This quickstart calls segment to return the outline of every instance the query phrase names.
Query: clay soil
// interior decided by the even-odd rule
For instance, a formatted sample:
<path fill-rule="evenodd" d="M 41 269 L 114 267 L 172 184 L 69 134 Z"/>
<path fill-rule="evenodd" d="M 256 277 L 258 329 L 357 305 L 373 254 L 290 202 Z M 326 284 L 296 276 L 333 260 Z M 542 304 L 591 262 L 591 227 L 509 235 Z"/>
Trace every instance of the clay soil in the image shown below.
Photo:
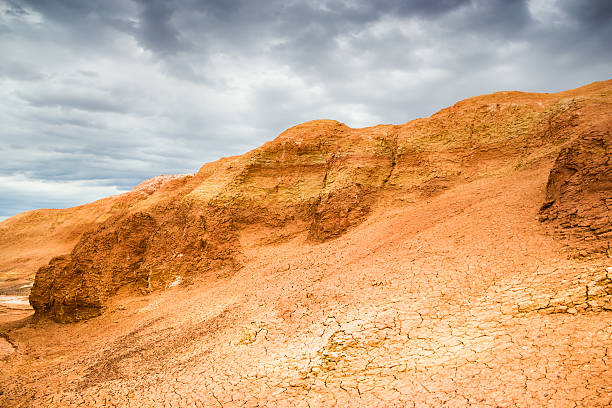
<path fill-rule="evenodd" d="M 278 237 L 278 228 L 260 223 L 244 226 L 238 233 L 241 266 L 230 272 L 179 275 L 164 289 L 140 294 L 129 285 L 120 287 L 108 300 L 100 316 L 65 325 L 44 316 L 33 320 L 31 311 L 4 306 L 0 321 L 0 407 L 85 407 L 96 406 L 139 407 L 333 407 L 606 407 L 612 405 L 612 263 L 603 241 L 590 237 L 583 246 L 575 246 L 574 235 L 559 233 L 577 226 L 545 221 L 543 210 L 560 207 L 549 219 L 571 208 L 570 203 L 550 204 L 561 193 L 551 190 L 551 169 L 559 167 L 558 152 L 575 141 L 569 140 L 516 165 L 491 167 L 480 175 L 415 195 L 382 189 L 365 214 L 342 233 L 325 240 L 314 240 L 312 230 L 298 228 Z M 490 151 L 475 151 L 472 163 L 485 163 Z M 599 217 L 596 232 L 604 235 L 609 228 Z M 611 195 L 605 183 L 603 195 Z"/>

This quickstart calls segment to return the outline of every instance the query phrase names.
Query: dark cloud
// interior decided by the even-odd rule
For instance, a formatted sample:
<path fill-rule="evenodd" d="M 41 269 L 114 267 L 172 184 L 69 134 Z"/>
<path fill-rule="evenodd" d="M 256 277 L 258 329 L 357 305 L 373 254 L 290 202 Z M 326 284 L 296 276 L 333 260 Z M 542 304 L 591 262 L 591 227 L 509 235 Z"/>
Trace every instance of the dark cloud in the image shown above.
<path fill-rule="evenodd" d="M 592 30 L 609 29 L 609 23 L 612 22 L 612 2 L 605 0 L 575 1 L 564 0 L 560 2 L 561 8 L 565 10 L 568 15 L 578 22 L 585 30 Z"/>
<path fill-rule="evenodd" d="M 449 22 L 453 32 L 460 34 L 465 33 L 469 33 L 480 36 L 487 35 L 501 36 L 505 39 L 509 39 L 517 36 L 532 22 L 527 0 L 473 0 L 468 6 L 462 9 L 462 13 L 455 14 Z"/>
<path fill-rule="evenodd" d="M 612 38 L 612 5 L 611 1 L 549 0 L 373 0 L 266 0 L 107 0 L 99 3 L 76 0 L 0 0 L 0 170 L 0 218 L 31 208 L 69 206 L 130 188 L 142 180 L 159 174 L 192 172 L 205 162 L 224 156 L 242 153 L 270 139 L 291 125 L 316 118 L 333 118 L 355 127 L 381 123 L 403 123 L 415 117 L 428 115 L 460 99 L 497 90 L 557 91 L 609 78 L 612 59 L 609 49 Z"/>
<path fill-rule="evenodd" d="M 172 21 L 172 17 L 175 11 L 174 3 L 163 0 L 139 0 L 142 9 L 139 15 L 139 21 L 136 25 L 135 33 L 141 44 L 145 47 L 162 54 L 167 55 L 171 55 L 189 48 L 185 39 L 181 38 L 179 31 L 175 28 Z"/>
<path fill-rule="evenodd" d="M 11 0 L 5 2 L 5 6 L 3 11 L 5 15 L 16 16 L 21 17 L 27 15 L 28 13 L 17 1 Z"/>

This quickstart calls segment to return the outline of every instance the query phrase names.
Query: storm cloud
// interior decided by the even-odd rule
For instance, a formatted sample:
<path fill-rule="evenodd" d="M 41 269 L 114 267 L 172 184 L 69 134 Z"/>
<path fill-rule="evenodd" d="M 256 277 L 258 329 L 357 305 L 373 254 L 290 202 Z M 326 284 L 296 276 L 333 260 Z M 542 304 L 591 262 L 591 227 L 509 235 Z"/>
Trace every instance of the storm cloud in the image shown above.
<path fill-rule="evenodd" d="M 465 97 L 501 90 L 554 92 L 610 78 L 612 63 L 612 3 L 607 0 L 440 0 L 377 0 L 258 1 L 240 0 L 110 0 L 98 3 L 75 0 L 0 0 L 0 209 L 0 219 L 34 208 L 71 206 L 128 190 L 143 180 L 161 174 L 194 172 L 204 163 L 220 157 L 243 153 L 265 142 L 292 125 L 312 119 L 333 118 L 355 128 L 381 123 L 403 123 L 432 113 Z"/>

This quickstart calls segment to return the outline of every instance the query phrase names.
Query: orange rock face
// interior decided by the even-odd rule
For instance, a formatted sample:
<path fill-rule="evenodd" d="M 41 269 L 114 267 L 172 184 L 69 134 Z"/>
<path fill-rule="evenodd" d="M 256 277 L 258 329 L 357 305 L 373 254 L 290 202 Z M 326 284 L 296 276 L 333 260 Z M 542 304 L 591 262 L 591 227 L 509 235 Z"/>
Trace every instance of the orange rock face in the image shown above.
<path fill-rule="evenodd" d="M 206 164 L 195 175 L 155 178 L 126 194 L 76 208 L 26 213 L 0 223 L 2 268 L 13 271 L 12 278 L 26 278 L 32 269 L 18 269 L 21 260 L 39 268 L 30 296 L 36 318 L 0 324 L 0 332 L 7 340 L 0 363 L 0 403 L 9 406 L 376 406 L 609 406 L 612 402 L 610 369 L 612 342 L 612 266 L 609 259 L 611 186 L 612 80 L 556 94 L 504 92 L 467 99 L 428 117 L 403 124 L 354 129 L 333 120 L 318 120 L 295 126 L 254 151 Z"/>
<path fill-rule="evenodd" d="M 594 222 L 590 238 L 607 247 L 609 216 L 605 199 L 610 197 L 609 128 L 583 135 L 584 128 L 592 125 L 583 119 L 600 101 L 580 98 L 589 94 L 586 90 L 576 96 L 568 97 L 505 93 L 464 101 L 429 118 L 413 121 L 401 126 L 384 125 L 354 130 L 336 121 L 313 121 L 289 129 L 273 141 L 245 155 L 205 165 L 196 176 L 147 205 L 135 205 L 129 200 L 139 200 L 143 187 L 135 189 L 122 210 L 82 237 L 67 257 L 55 260 L 38 272 L 30 299 L 38 315 L 48 315 L 61 322 L 74 321 L 100 314 L 108 297 L 125 285 L 142 292 L 163 288 L 177 277 L 209 273 L 230 274 L 242 266 L 240 230 L 258 225 L 269 227 L 268 240 L 306 231 L 309 240 L 322 241 L 336 237 L 367 219 L 372 207 L 383 196 L 416 200 L 437 194 L 454 185 L 512 167 L 526 165 L 551 152 L 550 148 L 568 141 L 574 144 L 562 151 L 549 183 L 546 214 L 573 231 L 582 230 L 585 222 Z M 566 180 L 574 168 L 579 173 Z"/>
<path fill-rule="evenodd" d="M 50 209 L 31 211 L 14 216 L 0 223 L 0 291 L 14 292 L 16 288 L 31 284 L 38 269 L 48 264 L 51 259 L 57 256 L 69 253 L 79 240 L 81 236 L 109 218 L 141 205 L 148 206 L 165 195 L 167 190 L 176 188 L 177 183 L 180 184 L 191 177 L 185 175 L 175 175 L 171 176 L 159 176 L 144 182 L 128 193 L 106 198 L 86 205 L 65 209 Z"/>
<path fill-rule="evenodd" d="M 562 235 L 572 240 L 573 245 L 582 249 L 583 253 L 594 252 L 602 252 L 611 257 L 610 246 L 612 239 L 612 126 L 604 129 L 594 129 L 579 137 L 560 152 L 551 171 L 547 186 L 546 199 L 540 212 L 542 221 L 553 222 Z"/>

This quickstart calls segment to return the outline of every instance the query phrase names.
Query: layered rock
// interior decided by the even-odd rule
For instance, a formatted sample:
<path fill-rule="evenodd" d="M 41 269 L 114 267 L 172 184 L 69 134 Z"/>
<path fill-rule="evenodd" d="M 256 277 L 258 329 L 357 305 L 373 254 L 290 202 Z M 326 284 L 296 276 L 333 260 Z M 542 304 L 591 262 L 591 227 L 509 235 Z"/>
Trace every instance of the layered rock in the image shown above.
<path fill-rule="evenodd" d="M 167 195 L 167 191 L 174 191 L 191 179 L 191 175 L 163 175 L 143 182 L 129 192 L 105 198 L 88 204 L 66 209 L 44 209 L 26 212 L 0 222 L 0 290 L 7 290 L 15 286 L 31 285 L 37 270 L 41 267 L 47 265 L 52 258 L 70 252 L 78 242 L 83 234 L 94 229 L 108 219 L 141 208 L 147 208 Z"/>
<path fill-rule="evenodd" d="M 246 262 L 242 239 L 248 231 L 258 237 L 259 245 L 267 245 L 288 237 L 296 237 L 312 244 L 336 238 L 363 222 L 377 205 L 395 205 L 427 199 L 460 183 L 508 173 L 544 161 L 550 161 L 565 144 L 571 146 L 560 157 L 551 176 L 546 212 L 551 219 L 570 217 L 570 209 L 587 195 L 591 204 L 585 204 L 585 217 L 595 220 L 589 224 L 597 240 L 609 236 L 597 197 L 610 191 L 608 181 L 596 175 L 609 168 L 608 133 L 593 134 L 592 138 L 581 137 L 592 129 L 595 116 L 610 111 L 611 83 L 598 83 L 576 90 L 558 94 L 500 93 L 467 99 L 426 119 L 418 119 L 399 126 L 385 125 L 355 130 L 337 121 L 325 120 L 308 122 L 287 130 L 274 140 L 244 155 L 224 159 L 204 165 L 197 174 L 169 182 L 149 198 L 142 199 L 139 192 L 106 215 L 104 220 L 84 234 L 69 254 L 54 259 L 38 272 L 30 299 L 38 316 L 49 316 L 60 322 L 81 320 L 102 313 L 107 300 L 123 287 L 141 294 L 164 288 L 179 279 L 187 283 L 193 275 L 226 276 L 235 272 Z M 589 169 L 564 176 L 571 160 L 578 160 Z M 584 147 L 572 148 L 574 142 Z M 583 188 L 587 180 L 594 182 Z"/>
<path fill-rule="evenodd" d="M 546 188 L 546 200 L 540 211 L 540 220 L 553 223 L 560 234 L 570 239 L 575 246 L 583 253 L 603 252 L 610 255 L 610 243 L 612 239 L 612 137 L 610 128 L 596 128 L 585 133 L 560 152 L 551 171 Z"/>

